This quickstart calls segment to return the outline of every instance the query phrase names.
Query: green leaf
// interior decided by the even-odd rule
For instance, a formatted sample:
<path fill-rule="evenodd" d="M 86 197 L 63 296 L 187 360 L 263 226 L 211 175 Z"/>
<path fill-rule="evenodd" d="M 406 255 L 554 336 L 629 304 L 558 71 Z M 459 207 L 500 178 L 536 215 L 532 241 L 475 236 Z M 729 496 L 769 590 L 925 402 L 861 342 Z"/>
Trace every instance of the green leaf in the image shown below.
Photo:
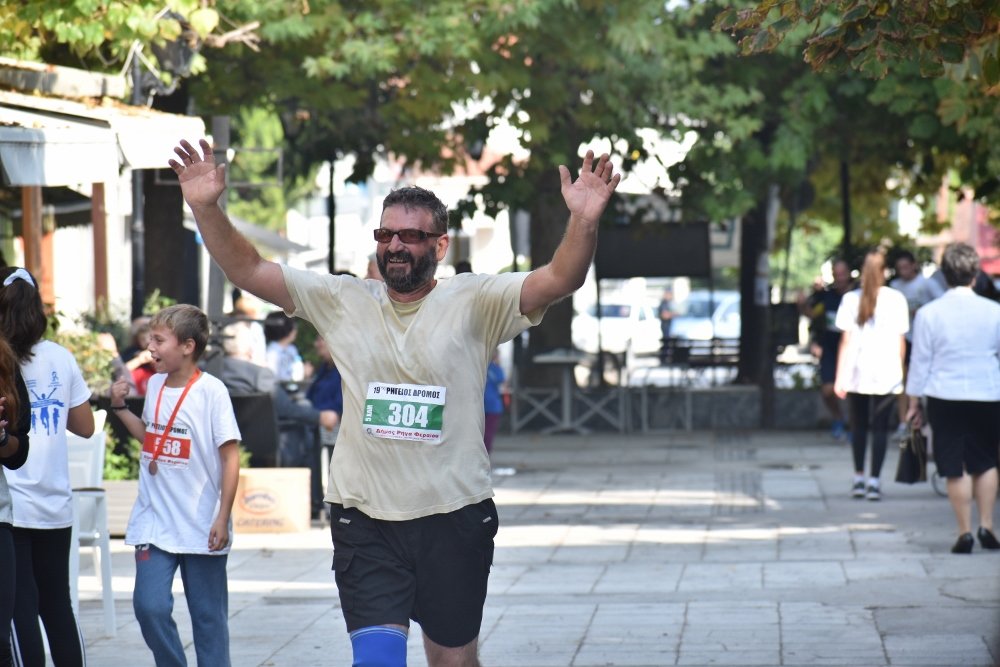
<path fill-rule="evenodd" d="M 206 8 L 201 8 L 192 12 L 188 18 L 193 29 L 202 37 L 209 35 L 219 25 L 219 15 L 214 9 Z"/>
<path fill-rule="evenodd" d="M 906 29 L 901 22 L 892 17 L 888 17 L 878 23 L 878 31 L 883 34 L 897 38 L 905 37 Z"/>
<path fill-rule="evenodd" d="M 900 43 L 887 39 L 880 41 L 876 50 L 878 55 L 884 60 L 896 61 L 905 59 L 906 49 Z"/>
<path fill-rule="evenodd" d="M 872 45 L 879 36 L 879 32 L 871 28 L 860 35 L 848 44 L 846 48 L 850 51 L 856 51 L 865 49 Z"/>
<path fill-rule="evenodd" d="M 883 78 L 887 72 L 887 66 L 877 58 L 873 52 L 869 51 L 865 51 L 860 53 L 851 60 L 851 66 L 868 78 L 879 79 Z"/>
<path fill-rule="evenodd" d="M 978 35 L 983 31 L 985 23 L 983 15 L 977 11 L 969 11 L 964 14 L 963 21 L 966 29 L 971 33 Z"/>
<path fill-rule="evenodd" d="M 744 40 L 744 53 L 758 54 L 769 51 L 776 46 L 780 39 L 774 32 L 766 28 L 760 30 L 748 41 Z"/>
<path fill-rule="evenodd" d="M 735 28 L 738 18 L 738 12 L 734 9 L 730 8 L 723 11 L 717 15 L 713 23 L 713 29 L 721 31 L 729 31 Z"/>
<path fill-rule="evenodd" d="M 990 87 L 1000 83 L 1000 61 L 995 53 L 989 53 L 982 59 L 982 68 L 984 80 Z"/>
<path fill-rule="evenodd" d="M 928 113 L 922 113 L 915 118 L 909 125 L 909 134 L 915 139 L 930 139 L 939 130 L 940 124 L 936 116 Z"/>
<path fill-rule="evenodd" d="M 872 7 L 866 3 L 862 2 L 846 13 L 844 15 L 841 20 L 842 23 L 851 23 L 868 17 L 872 10 Z"/>
<path fill-rule="evenodd" d="M 943 62 L 950 63 L 959 63 L 963 61 L 965 56 L 965 49 L 964 44 L 953 42 L 944 42 L 937 48 L 937 55 Z"/>
<path fill-rule="evenodd" d="M 929 78 L 937 78 L 943 76 L 944 72 L 944 67 L 941 61 L 934 59 L 928 55 L 924 55 L 919 62 L 919 70 L 922 77 Z"/>

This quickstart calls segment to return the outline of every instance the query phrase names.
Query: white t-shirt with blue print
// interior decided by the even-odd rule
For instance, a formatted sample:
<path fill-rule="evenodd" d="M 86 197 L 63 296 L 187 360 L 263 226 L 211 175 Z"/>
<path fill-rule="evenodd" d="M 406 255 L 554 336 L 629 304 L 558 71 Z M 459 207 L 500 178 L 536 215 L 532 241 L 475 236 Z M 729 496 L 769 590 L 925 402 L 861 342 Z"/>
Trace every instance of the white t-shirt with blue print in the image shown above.
<path fill-rule="evenodd" d="M 69 410 L 87 402 L 91 393 L 74 358 L 70 352 L 58 344 L 43 340 L 33 347 L 31 360 L 20 366 L 31 402 L 30 453 L 24 466 L 6 473 L 11 492 L 14 511 L 14 526 L 22 528 L 51 529 L 71 527 L 73 520 L 72 494 L 69 476 L 66 429 Z"/>

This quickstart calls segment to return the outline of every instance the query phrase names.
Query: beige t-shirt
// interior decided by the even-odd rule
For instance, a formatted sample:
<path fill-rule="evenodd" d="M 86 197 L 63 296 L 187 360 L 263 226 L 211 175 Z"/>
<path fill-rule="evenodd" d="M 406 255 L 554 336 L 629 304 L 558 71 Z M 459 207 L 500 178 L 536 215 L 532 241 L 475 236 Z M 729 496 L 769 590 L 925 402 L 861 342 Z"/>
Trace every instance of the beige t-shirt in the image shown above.
<path fill-rule="evenodd" d="M 451 511 L 492 497 L 488 457 L 483 444 L 484 409 L 483 398 L 487 367 L 496 346 L 541 321 L 544 309 L 523 316 L 519 309 L 521 287 L 528 273 L 491 275 L 463 274 L 441 280 L 425 298 L 409 305 L 392 302 L 383 282 L 315 273 L 282 266 L 285 282 L 296 308 L 290 314 L 311 321 L 326 341 L 343 379 L 344 407 L 339 434 L 331 461 L 326 501 L 358 508 L 373 519 L 406 520 Z"/>

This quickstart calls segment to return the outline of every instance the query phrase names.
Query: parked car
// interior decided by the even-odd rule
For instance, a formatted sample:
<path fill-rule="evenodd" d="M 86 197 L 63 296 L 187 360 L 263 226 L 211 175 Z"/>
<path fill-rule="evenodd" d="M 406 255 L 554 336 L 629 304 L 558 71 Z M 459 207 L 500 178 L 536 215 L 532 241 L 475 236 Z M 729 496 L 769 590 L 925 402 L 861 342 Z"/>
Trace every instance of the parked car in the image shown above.
<path fill-rule="evenodd" d="M 572 338 L 574 346 L 582 351 L 594 354 L 598 353 L 598 321 L 600 321 L 601 348 L 605 351 L 628 356 L 657 354 L 661 346 L 661 329 L 656 310 L 652 305 L 640 302 L 629 303 L 621 302 L 601 303 L 601 318 L 597 317 L 597 304 L 589 306 L 584 312 L 576 314 L 572 323 Z"/>
<path fill-rule="evenodd" d="M 671 323 L 671 337 L 683 340 L 739 339 L 741 330 L 740 305 L 741 301 L 739 292 L 728 290 L 722 290 L 711 292 L 707 290 L 692 290 L 684 301 L 675 305 L 675 315 Z"/>

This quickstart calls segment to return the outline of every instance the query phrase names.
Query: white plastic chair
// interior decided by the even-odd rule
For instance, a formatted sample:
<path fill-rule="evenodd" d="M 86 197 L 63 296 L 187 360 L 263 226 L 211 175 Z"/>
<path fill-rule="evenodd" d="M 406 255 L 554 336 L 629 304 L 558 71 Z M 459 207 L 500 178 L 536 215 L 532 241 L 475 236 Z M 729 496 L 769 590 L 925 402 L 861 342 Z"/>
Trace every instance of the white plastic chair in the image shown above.
<path fill-rule="evenodd" d="M 92 547 L 95 573 L 100 572 L 106 635 L 115 637 L 116 627 L 111 569 L 111 557 L 106 498 L 103 482 L 106 437 L 103 428 L 107 413 L 103 409 L 95 412 L 95 432 L 90 438 L 83 438 L 67 432 L 67 444 L 70 482 L 73 490 L 74 520 L 71 544 L 77 544 L 79 548 L 72 548 L 70 556 L 70 575 L 71 597 L 75 612 L 79 615 L 79 595 L 78 586 L 80 547 Z"/>

